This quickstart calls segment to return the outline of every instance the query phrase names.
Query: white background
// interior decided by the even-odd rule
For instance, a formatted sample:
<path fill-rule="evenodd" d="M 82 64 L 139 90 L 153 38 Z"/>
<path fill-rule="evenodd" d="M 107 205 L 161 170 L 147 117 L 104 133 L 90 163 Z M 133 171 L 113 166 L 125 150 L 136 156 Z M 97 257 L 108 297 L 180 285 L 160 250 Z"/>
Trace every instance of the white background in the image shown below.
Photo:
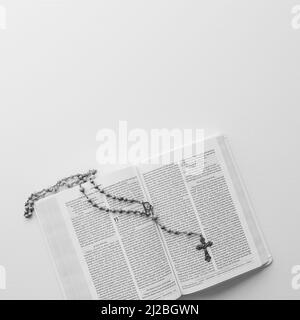
<path fill-rule="evenodd" d="M 128 1 L 76 0 L 0 0 L 7 10 L 7 30 L 0 30 L 0 114 L 1 158 L 0 265 L 5 266 L 7 273 L 7 290 L 0 290 L 0 299 L 53 299 L 62 297 L 36 218 L 28 221 L 23 218 L 23 204 L 30 193 L 55 182 L 58 178 L 97 166 L 96 153 L 99 144 L 96 140 L 97 131 L 105 127 L 117 130 L 119 119 L 128 121 L 129 129 L 138 128 L 149 130 L 153 128 L 201 128 L 208 135 L 220 132 L 228 135 L 262 227 L 275 261 L 271 266 L 240 281 L 234 281 L 200 294 L 191 295 L 193 299 L 287 298 L 300 299 L 300 291 L 293 290 L 291 268 L 300 263 L 300 189 L 299 113 L 300 91 L 300 31 L 291 27 L 291 8 L 300 1 L 251 0 L 247 1 L 212 0 L 208 1 L 174 0 Z"/>

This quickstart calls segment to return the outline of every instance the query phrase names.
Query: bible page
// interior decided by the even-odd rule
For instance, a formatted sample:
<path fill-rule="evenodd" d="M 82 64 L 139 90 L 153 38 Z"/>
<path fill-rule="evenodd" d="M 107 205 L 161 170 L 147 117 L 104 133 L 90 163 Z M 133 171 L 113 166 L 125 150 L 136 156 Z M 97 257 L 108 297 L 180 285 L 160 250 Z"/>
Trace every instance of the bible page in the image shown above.
<path fill-rule="evenodd" d="M 152 220 L 144 216 L 124 213 L 122 214 L 112 214 L 113 222 L 119 236 L 122 248 L 135 282 L 140 299 L 175 299 L 179 298 L 181 294 L 172 269 L 163 245 L 158 228 Z M 108 192 L 114 195 L 142 201 L 147 201 L 135 167 L 122 170 L 98 178 L 97 182 Z M 113 209 L 134 210 L 144 211 L 143 206 L 139 204 L 130 204 L 116 200 L 108 199 L 109 207 Z"/>
<path fill-rule="evenodd" d="M 204 147 L 203 152 L 177 162 L 164 165 L 151 164 L 140 166 L 141 177 L 147 189 L 149 199 L 154 207 L 154 212 L 163 224 L 172 229 L 202 233 L 207 241 L 212 241 L 213 245 L 209 250 L 212 258 L 211 262 L 204 261 L 204 252 L 196 250 L 196 246 L 200 243 L 199 238 L 194 236 L 188 237 L 184 235 L 174 235 L 161 231 L 164 242 L 175 272 L 182 294 L 188 294 L 211 286 L 261 266 L 262 262 L 258 253 L 237 195 L 232 183 L 216 138 L 204 140 Z"/>
<path fill-rule="evenodd" d="M 39 202 L 37 206 L 37 213 L 47 239 L 65 295 L 69 299 L 172 299 L 176 299 L 180 296 L 180 292 L 165 252 L 156 226 L 152 221 L 143 217 L 128 215 L 120 215 L 107 213 L 91 206 L 80 192 L 79 187 L 75 187 Z M 97 181 L 108 192 L 121 196 L 137 199 L 143 199 L 143 192 L 139 184 L 135 168 L 128 168 L 107 176 L 99 177 Z M 84 185 L 89 196 L 100 205 L 116 208 L 142 210 L 134 204 L 129 205 L 123 202 L 114 203 L 110 199 L 108 203 L 106 197 L 91 187 L 90 182 Z"/>

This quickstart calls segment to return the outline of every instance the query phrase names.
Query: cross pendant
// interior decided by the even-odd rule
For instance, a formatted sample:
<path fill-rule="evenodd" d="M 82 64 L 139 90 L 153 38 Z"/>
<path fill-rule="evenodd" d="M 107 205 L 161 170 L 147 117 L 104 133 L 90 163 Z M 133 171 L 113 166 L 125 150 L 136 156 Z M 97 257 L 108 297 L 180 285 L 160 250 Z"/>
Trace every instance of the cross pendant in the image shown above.
<path fill-rule="evenodd" d="M 205 238 L 204 238 L 201 233 L 200 236 L 200 243 L 202 244 L 198 244 L 196 247 L 197 250 L 204 250 L 205 256 L 205 261 L 209 262 L 211 261 L 211 257 L 207 249 L 207 248 L 212 246 L 213 244 L 213 242 L 211 241 L 206 242 Z"/>

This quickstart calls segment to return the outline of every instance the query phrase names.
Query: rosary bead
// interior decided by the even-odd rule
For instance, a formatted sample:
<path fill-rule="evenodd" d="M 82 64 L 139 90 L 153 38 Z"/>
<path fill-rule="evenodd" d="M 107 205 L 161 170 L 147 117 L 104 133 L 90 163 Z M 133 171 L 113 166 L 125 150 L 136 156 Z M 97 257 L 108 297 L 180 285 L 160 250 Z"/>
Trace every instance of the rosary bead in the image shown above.
<path fill-rule="evenodd" d="M 24 215 L 26 218 L 30 217 L 30 214 L 29 213 L 25 211 Z"/>

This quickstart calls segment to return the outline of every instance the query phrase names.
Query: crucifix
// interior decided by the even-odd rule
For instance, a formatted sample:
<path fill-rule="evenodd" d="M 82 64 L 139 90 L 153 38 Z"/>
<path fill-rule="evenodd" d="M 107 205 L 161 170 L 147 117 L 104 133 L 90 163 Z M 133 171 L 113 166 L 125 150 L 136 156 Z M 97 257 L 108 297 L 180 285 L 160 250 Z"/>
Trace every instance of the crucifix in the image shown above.
<path fill-rule="evenodd" d="M 213 242 L 211 241 L 206 242 L 205 238 L 204 238 L 201 233 L 200 236 L 200 240 L 201 244 L 198 244 L 196 247 L 197 250 L 204 250 L 205 256 L 205 261 L 209 262 L 211 261 L 211 257 L 207 249 L 207 248 L 212 246 L 213 244 Z"/>

